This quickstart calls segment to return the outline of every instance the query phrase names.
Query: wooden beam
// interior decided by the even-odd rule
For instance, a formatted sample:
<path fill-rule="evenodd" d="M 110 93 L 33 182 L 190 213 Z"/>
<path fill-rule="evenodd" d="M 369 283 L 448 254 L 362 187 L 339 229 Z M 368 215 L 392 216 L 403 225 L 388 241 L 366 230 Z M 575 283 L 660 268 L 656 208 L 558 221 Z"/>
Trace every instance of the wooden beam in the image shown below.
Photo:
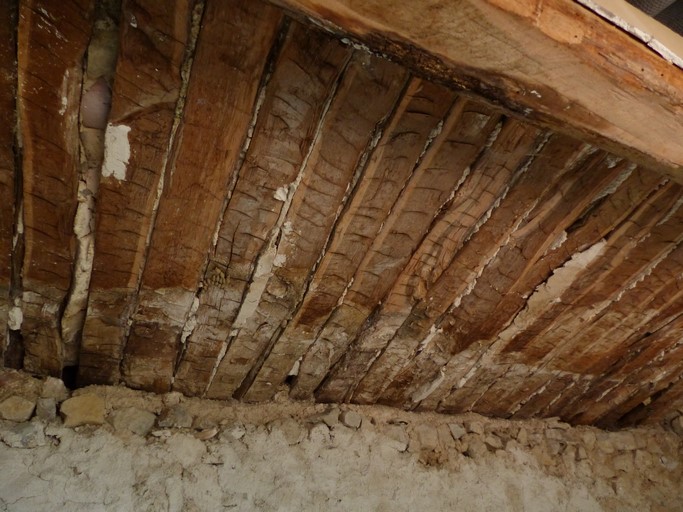
<path fill-rule="evenodd" d="M 280 11 L 262 3 L 233 0 L 226 2 L 208 2 L 204 10 L 181 122 L 168 160 L 169 170 L 160 201 L 141 280 L 138 304 L 124 351 L 121 376 L 128 386 L 161 392 L 169 390 L 185 324 L 196 296 L 213 243 L 213 237 L 223 213 L 226 197 L 233 188 L 241 152 L 254 114 L 262 76 L 268 64 L 269 54 L 278 37 L 282 15 Z"/>
<path fill-rule="evenodd" d="M 531 121 L 539 122 L 563 133 L 583 139 L 683 181 L 683 72 L 592 12 L 569 0 L 428 0 L 407 4 L 401 0 L 270 0 L 336 32 L 352 36 L 368 46 L 434 78 L 481 95 L 502 105 Z"/>
<path fill-rule="evenodd" d="M 0 4 L 0 118 L 4 120 L 0 125 L 0 365 L 4 361 L 6 365 L 17 366 L 11 353 L 7 324 L 9 311 L 12 306 L 10 294 L 13 249 L 15 245 L 13 241 L 15 226 L 15 207 L 16 189 L 15 149 L 16 104 L 15 100 L 17 75 L 16 66 L 16 43 L 17 1 L 11 1 Z"/>
<path fill-rule="evenodd" d="M 118 383 L 120 361 L 130 316 L 147 250 L 148 235 L 153 224 L 160 183 L 163 179 L 171 143 L 175 109 L 183 87 L 181 73 L 187 46 L 191 38 L 192 3 L 187 0 L 176 0 L 163 6 L 154 0 L 123 0 L 119 52 L 112 94 L 112 104 L 105 150 L 110 156 L 100 183 L 96 221 L 96 240 L 88 312 L 83 331 L 78 378 L 81 384 Z"/>
<path fill-rule="evenodd" d="M 60 376 L 64 360 L 60 323 L 61 307 L 70 289 L 75 248 L 74 226 L 80 165 L 79 128 L 78 120 L 81 94 L 83 59 L 91 36 L 93 4 L 90 0 L 63 3 L 40 0 L 21 2 L 19 11 L 18 40 L 18 113 L 21 130 L 25 251 L 23 265 L 23 323 L 21 328 L 26 352 L 23 365 L 27 371 Z"/>

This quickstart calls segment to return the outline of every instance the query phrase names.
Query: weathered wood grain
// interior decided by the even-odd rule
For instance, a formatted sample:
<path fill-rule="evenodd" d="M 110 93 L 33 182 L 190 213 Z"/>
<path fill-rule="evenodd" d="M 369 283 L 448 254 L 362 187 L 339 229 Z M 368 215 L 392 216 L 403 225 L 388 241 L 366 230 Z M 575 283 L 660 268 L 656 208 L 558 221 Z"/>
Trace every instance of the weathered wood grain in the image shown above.
<path fill-rule="evenodd" d="M 397 373 L 404 361 L 402 357 L 414 354 L 424 337 L 413 337 L 406 339 L 405 343 L 393 343 L 397 331 L 409 316 L 414 305 L 423 302 L 431 302 L 434 287 L 441 279 L 465 244 L 487 220 L 509 188 L 509 180 L 518 178 L 525 170 L 524 163 L 539 145 L 543 135 L 534 128 L 526 127 L 513 120 L 506 120 L 499 134 L 494 133 L 495 139 L 486 144 L 480 139 L 481 153 L 460 187 L 456 190 L 450 203 L 438 216 L 407 265 L 397 277 L 380 310 L 377 321 L 365 328 L 343 362 L 339 364 L 339 373 L 348 365 L 356 365 L 361 373 L 367 372 L 356 390 L 354 400 L 365 402 L 375 400 Z"/>
<path fill-rule="evenodd" d="M 0 7 L 0 119 L 4 120 L 0 125 L 0 362 L 10 366 L 16 366 L 14 354 L 19 347 L 10 347 L 8 319 L 9 311 L 14 305 L 10 289 L 12 282 L 12 263 L 15 243 L 13 239 L 15 233 L 17 216 L 16 187 L 21 182 L 15 166 L 15 154 L 18 150 L 15 139 L 16 119 L 17 64 L 16 59 L 16 38 L 18 1 L 4 1 Z M 12 322 L 11 328 L 16 330 L 16 323 Z"/>
<path fill-rule="evenodd" d="M 660 142 L 683 130 L 683 77 L 679 69 L 652 52 L 643 44 L 571 0 L 499 0 L 446 2 L 431 0 L 408 6 L 401 0 L 273 0 L 278 4 L 312 18 L 334 30 L 349 33 L 371 46 L 409 65 L 489 98 L 493 97 L 514 111 L 548 124 L 560 132 L 588 140 L 620 155 L 628 157 L 650 168 L 663 170 L 680 180 L 683 161 L 683 142 L 677 141 L 664 148 Z"/>
<path fill-rule="evenodd" d="M 260 256 L 255 275 L 263 284 L 254 278 L 233 326 L 234 331 L 225 355 L 217 366 L 215 376 L 208 391 L 208 397 L 227 397 L 235 393 L 259 357 L 290 319 L 301 301 L 311 274 L 320 258 L 342 210 L 353 192 L 371 151 L 397 103 L 407 80 L 407 73 L 399 67 L 381 59 L 359 52 L 351 62 L 324 121 L 323 136 L 319 138 L 307 163 L 308 168 L 292 197 L 285 220 L 285 232 Z"/>
<path fill-rule="evenodd" d="M 631 173 L 631 164 L 624 162 L 620 163 L 600 151 L 584 157 L 549 190 L 547 195 L 541 198 L 538 204 L 482 273 L 471 292 L 443 323 L 443 334 L 455 348 L 456 354 L 475 343 L 481 348 L 472 358 L 471 367 L 475 372 L 479 359 L 492 357 L 491 353 L 498 352 L 500 343 L 497 337 L 527 303 L 527 299 L 543 282 L 529 282 L 525 288 L 519 288 L 519 283 L 548 251 L 558 244 L 568 243 L 566 231 L 587 208 L 599 201 L 604 192 L 623 180 L 625 173 Z M 500 402 L 504 402 L 504 394 L 508 388 L 498 389 L 494 382 L 496 378 L 480 387 L 481 382 L 475 378 L 471 383 L 460 371 L 457 377 L 445 378 L 439 392 L 434 391 L 420 407 L 435 408 L 460 379 L 465 379 L 466 384 L 460 382 L 457 390 L 449 395 L 447 407 L 451 410 L 460 409 L 464 411 L 471 409 L 480 397 L 492 386 L 491 394 L 500 393 Z M 545 300 L 551 301 L 555 298 L 549 295 Z M 507 378 L 499 380 L 499 384 L 507 382 Z M 498 371 L 505 373 L 507 369 L 501 367 Z"/>
<path fill-rule="evenodd" d="M 197 312 L 197 326 L 188 339 L 174 379 L 174 388 L 188 394 L 203 394 L 208 386 L 215 362 L 228 338 L 248 285 L 252 279 L 258 258 L 278 230 L 282 231 L 286 214 L 285 205 L 301 181 L 299 174 L 304 169 L 311 146 L 319 136 L 327 103 L 332 97 L 351 54 L 351 49 L 321 32 L 314 31 L 295 23 L 291 27 L 266 89 L 262 107 L 245 160 L 223 218 L 211 264 L 207 270 Z"/>
<path fill-rule="evenodd" d="M 62 305 L 70 287 L 74 252 L 73 226 L 77 194 L 79 159 L 79 131 L 78 116 L 81 91 L 83 57 L 89 41 L 92 25 L 92 3 L 86 0 L 68 3 L 30 0 L 20 4 L 18 38 L 18 111 L 22 142 L 24 235 L 25 249 L 23 268 L 23 322 L 21 330 L 25 347 L 24 368 L 30 372 L 61 375 L 63 363 L 63 350 L 59 325 Z"/>
<path fill-rule="evenodd" d="M 585 152 L 582 143 L 554 135 L 529 164 L 527 169 L 511 184 L 510 189 L 502 198 L 498 207 L 493 210 L 488 220 L 477 230 L 453 259 L 452 263 L 442 274 L 429 293 L 429 300 L 416 304 L 394 338 L 393 343 L 400 344 L 410 343 L 411 339 L 425 340 L 415 357 L 408 362 L 382 395 L 382 400 L 390 403 L 410 406 L 420 401 L 438 384 L 443 380 L 442 370 L 450 357 L 460 349 L 457 343 L 453 343 L 443 332 L 444 325 L 443 320 L 448 318 L 448 313 L 459 306 L 463 298 L 472 291 L 482 273 L 538 204 L 541 199 L 560 177 L 571 169 L 576 161 Z"/>
<path fill-rule="evenodd" d="M 356 350 L 340 360 L 349 347 L 361 346 L 352 343 L 380 302 L 384 301 L 393 284 L 405 274 L 406 265 L 410 267 L 415 251 L 433 242 L 443 248 L 458 243 L 457 229 L 462 233 L 467 227 L 455 226 L 449 217 L 463 197 L 467 197 L 467 183 L 472 181 L 470 168 L 484 147 L 498 136 L 498 116 L 485 106 L 472 103 L 465 103 L 461 100 L 449 117 L 440 136 L 434 140 L 412 181 L 361 265 L 343 301 L 329 320 L 302 362 L 301 370 L 293 391 L 300 397 L 312 394 L 324 378 L 328 379 L 320 393 L 343 396 L 356 384 L 349 377 L 365 370 L 366 359 L 361 357 L 351 362 L 351 355 L 357 355 Z M 326 377 L 328 370 L 335 365 L 344 372 L 334 371 Z M 428 205 L 431 215 L 421 213 L 423 207 Z M 363 350 L 362 356 L 366 356 L 368 352 Z M 355 368 L 346 365 L 355 364 Z"/>
<path fill-rule="evenodd" d="M 523 321 L 508 338 L 508 344 L 505 350 L 509 352 L 521 352 L 524 360 L 534 362 L 546 356 L 555 346 L 543 335 L 556 325 L 557 318 L 565 311 L 565 304 L 571 304 L 583 297 L 591 298 L 590 291 L 600 284 L 605 275 L 617 275 L 613 271 L 633 248 L 648 238 L 651 230 L 665 217 L 678 198 L 677 186 L 669 184 L 651 194 L 638 210 L 608 236 L 599 256 L 592 261 L 590 266 L 585 272 L 581 272 L 562 293 L 560 302 L 550 303 L 534 312 L 525 313 Z M 627 274 L 615 280 L 603 284 L 613 289 L 621 285 L 632 274 Z"/>
<path fill-rule="evenodd" d="M 599 257 L 593 260 L 558 297 L 559 301 L 528 322 L 520 322 L 521 331 L 530 345 L 520 352 L 520 360 L 529 365 L 532 373 L 542 371 L 547 368 L 563 372 L 574 369 L 558 362 L 562 353 L 581 350 L 573 342 L 576 332 L 580 330 L 578 322 L 570 332 L 564 327 L 579 318 L 583 324 L 594 320 L 607 307 L 621 299 L 627 291 L 638 284 L 651 270 L 654 265 L 673 250 L 683 235 L 680 230 L 681 221 L 677 214 L 679 208 L 677 191 L 678 185 L 663 187 L 644 202 L 636 213 L 607 240 Z M 523 400 L 524 396 L 519 395 L 510 399 L 513 404 Z M 564 404 L 556 401 L 559 407 Z M 579 376 L 584 373 L 572 373 Z M 510 389 L 515 387 L 511 382 Z"/>
<path fill-rule="evenodd" d="M 583 396 L 575 395 L 562 412 L 564 416 L 580 423 L 591 423 L 621 403 L 627 395 L 624 391 L 624 382 L 636 372 L 654 358 L 663 349 L 661 331 L 679 316 L 683 302 L 683 279 L 680 272 L 683 254 L 683 249 L 679 246 L 654 272 L 643 280 L 642 284 L 634 288 L 624 301 L 622 307 L 605 316 L 609 326 L 601 332 L 598 343 L 603 346 L 607 345 L 602 339 L 613 339 L 611 347 L 605 347 L 599 357 L 593 360 L 589 370 L 595 376 L 591 383 L 591 387 Z"/>
<path fill-rule="evenodd" d="M 172 4 L 162 5 L 152 0 L 123 0 L 119 52 L 112 93 L 112 102 L 105 148 L 106 155 L 105 168 L 100 181 L 96 219 L 96 241 L 90 289 L 89 305 L 82 336 L 78 378 L 82 384 L 119 382 L 120 373 L 119 366 L 134 300 L 146 255 L 149 233 L 152 228 L 159 186 L 163 181 L 171 140 L 174 117 L 182 86 L 181 70 L 191 37 L 193 1 L 175 0 Z"/>
<path fill-rule="evenodd" d="M 227 193 L 231 188 L 241 150 L 253 115 L 260 83 L 271 49 L 277 38 L 282 15 L 279 11 L 258 1 L 246 3 L 235 1 L 209 2 L 204 12 L 181 122 L 169 161 L 169 173 L 158 208 L 148 254 L 145 262 L 138 302 L 126 344 L 122 368 L 123 379 L 130 386 L 158 391 L 169 390 L 182 332 L 201 280 Z"/>
<path fill-rule="evenodd" d="M 286 377 L 293 366 L 316 337 L 316 328 L 322 326 L 338 306 L 352 286 L 358 269 L 373 243 L 385 229 L 393 229 L 388 218 L 397 207 L 404 211 L 397 203 L 402 192 L 410 187 L 415 173 L 420 173 L 419 163 L 427 146 L 440 127 L 456 96 L 445 88 L 413 78 L 382 135 L 353 196 L 336 226 L 332 239 L 319 265 L 300 307 L 275 344 L 264 363 L 257 378 L 244 397 L 251 400 L 269 398 Z"/>
<path fill-rule="evenodd" d="M 595 423 L 602 426 L 614 426 L 620 423 L 631 424 L 643 419 L 649 402 L 663 401 L 656 406 L 660 408 L 666 403 L 663 399 L 670 387 L 676 383 L 680 378 L 683 365 L 683 349 L 680 338 L 680 333 L 683 328 L 683 318 L 680 316 L 666 326 L 649 336 L 654 346 L 650 353 L 651 359 L 645 361 L 641 360 L 641 366 L 633 370 L 620 385 L 618 392 L 609 394 L 612 407 L 606 412 L 594 419 Z M 669 402 L 668 407 L 673 407 L 673 403 Z"/>
<path fill-rule="evenodd" d="M 681 378 L 681 367 L 679 366 L 678 371 L 671 372 L 677 377 L 669 380 L 666 386 L 656 392 L 619 419 L 618 423 L 619 427 L 626 427 L 643 424 L 651 424 L 655 425 L 663 423 L 667 420 L 671 420 L 677 416 L 683 403 L 683 378 Z"/>

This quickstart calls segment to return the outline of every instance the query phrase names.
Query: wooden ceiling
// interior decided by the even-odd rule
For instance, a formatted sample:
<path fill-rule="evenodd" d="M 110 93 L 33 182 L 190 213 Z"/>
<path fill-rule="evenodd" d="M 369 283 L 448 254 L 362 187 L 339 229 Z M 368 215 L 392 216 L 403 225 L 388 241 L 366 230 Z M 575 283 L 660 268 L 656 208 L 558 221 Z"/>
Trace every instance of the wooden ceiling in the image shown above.
<path fill-rule="evenodd" d="M 0 6 L 0 110 L 9 122 L 0 124 L 0 314 L 8 318 L 9 330 L 0 334 L 5 364 L 41 374 L 75 373 L 79 384 L 122 382 L 130 387 L 223 399 L 268 400 L 285 388 L 293 398 L 330 402 L 381 403 L 409 409 L 478 413 L 502 417 L 559 416 L 568 421 L 609 426 L 659 420 L 683 405 L 683 186 L 661 173 L 503 108 L 495 99 L 433 81 L 350 41 L 290 17 L 281 9 L 260 1 L 125 0 L 117 2 L 27 0 Z"/>

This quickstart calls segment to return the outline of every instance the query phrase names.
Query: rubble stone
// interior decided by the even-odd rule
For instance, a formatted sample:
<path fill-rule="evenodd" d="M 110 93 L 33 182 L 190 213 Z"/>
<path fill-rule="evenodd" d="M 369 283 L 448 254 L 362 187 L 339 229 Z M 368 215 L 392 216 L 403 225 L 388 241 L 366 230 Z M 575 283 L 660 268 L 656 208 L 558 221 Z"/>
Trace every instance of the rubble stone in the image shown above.
<path fill-rule="evenodd" d="M 464 426 L 468 433 L 484 434 L 484 424 L 480 421 L 470 420 L 464 422 Z"/>
<path fill-rule="evenodd" d="M 386 438 L 385 444 L 390 447 L 400 452 L 405 452 L 409 446 L 410 439 L 403 426 L 395 424 L 386 426 L 385 431 Z"/>
<path fill-rule="evenodd" d="M 362 417 L 357 413 L 353 411 L 344 411 L 339 415 L 339 419 L 342 424 L 350 428 L 359 429 L 362 423 Z"/>
<path fill-rule="evenodd" d="M 24 422 L 30 420 L 35 408 L 35 403 L 23 397 L 17 395 L 13 395 L 0 403 L 0 418 L 16 422 Z"/>
<path fill-rule="evenodd" d="M 218 433 L 218 427 L 212 427 L 207 429 L 203 429 L 199 431 L 194 434 L 195 438 L 205 441 L 214 438 Z"/>
<path fill-rule="evenodd" d="M 53 421 L 56 417 L 56 409 L 57 403 L 55 398 L 38 398 L 36 405 L 36 416 L 42 420 L 49 421 Z"/>
<path fill-rule="evenodd" d="M 187 408 L 180 404 L 176 404 L 164 409 L 158 418 L 157 425 L 164 428 L 192 428 L 193 418 L 187 409 Z"/>
<path fill-rule="evenodd" d="M 467 443 L 467 447 L 465 451 L 466 455 L 474 459 L 478 459 L 482 458 L 488 454 L 488 449 L 485 443 L 478 434 L 473 435 L 468 435 L 466 439 Z"/>
<path fill-rule="evenodd" d="M 62 380 L 54 377 L 47 377 L 43 384 L 41 395 L 42 398 L 53 398 L 58 404 L 69 398 L 69 391 Z"/>
<path fill-rule="evenodd" d="M 678 416 L 672 420 L 671 425 L 672 428 L 674 432 L 675 432 L 679 435 L 683 436 L 683 415 L 679 416 Z"/>
<path fill-rule="evenodd" d="M 500 438 L 496 436 L 492 435 L 487 435 L 484 440 L 485 444 L 490 448 L 494 450 L 502 449 L 503 448 L 503 444 Z"/>
<path fill-rule="evenodd" d="M 141 436 L 147 436 L 154 426 L 156 418 L 153 413 L 133 407 L 128 407 L 115 411 L 112 416 L 112 426 L 118 431 L 125 431 L 134 433 Z"/>
<path fill-rule="evenodd" d="M 464 436 L 467 432 L 463 426 L 459 424 L 456 424 L 452 423 L 448 425 L 452 436 L 454 440 L 458 440 Z"/>
<path fill-rule="evenodd" d="M 298 444 L 305 438 L 305 431 L 300 423 L 292 418 L 285 418 L 272 421 L 268 425 L 268 429 L 270 432 L 277 431 L 281 432 L 286 442 L 291 446 Z"/>
<path fill-rule="evenodd" d="M 64 420 L 65 427 L 75 427 L 88 424 L 99 425 L 104 423 L 105 409 L 103 400 L 100 396 L 93 394 L 83 394 L 66 400 L 61 404 L 60 413 Z"/>

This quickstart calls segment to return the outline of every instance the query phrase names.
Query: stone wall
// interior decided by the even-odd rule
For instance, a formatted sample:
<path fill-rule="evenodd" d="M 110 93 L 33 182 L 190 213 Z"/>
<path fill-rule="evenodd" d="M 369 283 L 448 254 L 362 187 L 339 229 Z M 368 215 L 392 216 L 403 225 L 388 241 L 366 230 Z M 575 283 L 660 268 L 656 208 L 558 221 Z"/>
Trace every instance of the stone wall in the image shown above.
<path fill-rule="evenodd" d="M 683 510 L 683 442 L 676 432 L 659 428 L 642 428 L 609 433 L 590 427 L 575 427 L 553 420 L 516 422 L 487 419 L 476 415 L 454 416 L 405 412 L 382 407 L 330 406 L 277 401 L 257 406 L 186 398 L 176 393 L 154 395 L 116 387 L 89 387 L 69 393 L 57 379 L 41 381 L 16 372 L 0 372 L 0 416 L 7 418 L 0 422 L 0 511 L 115 511 L 292 510 L 407 511 L 423 510 L 530 511 L 573 510 L 654 511 Z"/>

